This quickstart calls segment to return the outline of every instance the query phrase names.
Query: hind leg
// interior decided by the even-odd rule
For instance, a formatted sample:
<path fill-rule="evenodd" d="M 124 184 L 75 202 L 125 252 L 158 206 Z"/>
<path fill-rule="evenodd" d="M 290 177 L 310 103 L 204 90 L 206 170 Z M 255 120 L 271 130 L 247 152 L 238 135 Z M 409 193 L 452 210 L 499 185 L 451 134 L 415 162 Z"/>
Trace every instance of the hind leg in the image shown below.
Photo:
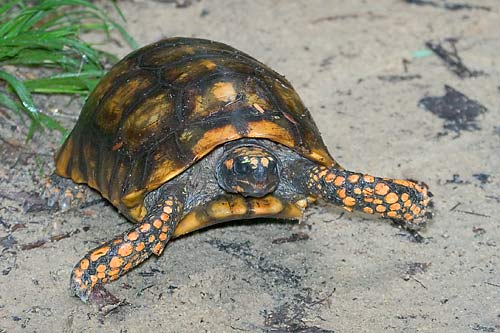
<path fill-rule="evenodd" d="M 50 175 L 45 182 L 45 187 L 41 195 L 42 199 L 46 200 L 48 206 L 52 208 L 58 208 L 59 210 L 66 211 L 70 209 L 80 207 L 88 203 L 103 199 L 99 195 L 88 188 L 87 186 L 74 183 L 71 179 L 61 177 L 55 174 Z"/>

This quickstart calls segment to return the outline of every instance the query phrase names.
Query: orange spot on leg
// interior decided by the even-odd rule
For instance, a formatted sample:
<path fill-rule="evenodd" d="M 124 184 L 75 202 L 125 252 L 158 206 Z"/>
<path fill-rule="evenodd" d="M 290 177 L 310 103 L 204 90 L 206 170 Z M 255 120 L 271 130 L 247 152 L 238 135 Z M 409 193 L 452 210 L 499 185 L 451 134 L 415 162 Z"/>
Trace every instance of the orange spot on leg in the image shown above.
<path fill-rule="evenodd" d="M 109 246 L 104 246 L 93 251 L 90 256 L 90 260 L 94 262 L 98 260 L 101 257 L 105 255 L 106 255 L 110 248 Z"/>
<path fill-rule="evenodd" d="M 112 258 L 109 264 L 110 267 L 114 269 L 121 267 L 124 262 L 123 258 L 116 256 Z"/>
<path fill-rule="evenodd" d="M 386 195 L 389 191 L 390 190 L 389 186 L 383 183 L 378 183 L 375 187 L 375 193 L 379 195 Z"/>
<path fill-rule="evenodd" d="M 374 212 L 372 208 L 368 207 L 364 207 L 363 210 L 364 212 L 369 214 L 373 214 L 373 212 Z"/>
<path fill-rule="evenodd" d="M 120 256 L 125 257 L 130 255 L 133 251 L 133 247 L 132 243 L 123 243 L 119 248 L 117 252 Z"/>
<path fill-rule="evenodd" d="M 89 267 L 89 263 L 90 263 L 88 259 L 82 259 L 80 263 L 80 268 L 84 270 L 85 270 Z"/>
<path fill-rule="evenodd" d="M 388 204 L 392 204 L 397 202 L 399 199 L 398 195 L 396 193 L 392 192 L 385 196 L 385 200 Z"/>

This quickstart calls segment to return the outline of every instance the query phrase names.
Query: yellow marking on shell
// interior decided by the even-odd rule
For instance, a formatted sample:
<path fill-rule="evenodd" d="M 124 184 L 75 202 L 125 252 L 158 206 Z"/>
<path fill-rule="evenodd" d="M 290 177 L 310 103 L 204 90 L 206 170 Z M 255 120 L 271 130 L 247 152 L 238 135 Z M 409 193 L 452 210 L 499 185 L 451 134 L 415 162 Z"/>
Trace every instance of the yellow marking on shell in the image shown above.
<path fill-rule="evenodd" d="M 109 265 L 112 269 L 114 269 L 118 268 L 122 266 L 124 262 L 123 258 L 116 256 L 110 260 Z"/>
<path fill-rule="evenodd" d="M 271 121 L 267 120 L 261 120 L 254 122 L 249 122 L 247 125 L 247 136 L 257 138 L 265 138 L 270 139 L 283 144 L 290 147 L 296 146 L 294 140 L 290 134 L 288 130 Z"/>
<path fill-rule="evenodd" d="M 219 144 L 240 138 L 241 136 L 233 125 L 229 124 L 221 127 L 219 127 L 206 131 L 203 136 L 196 144 L 192 149 L 193 154 L 197 157 L 203 156 L 213 148 Z"/>
<path fill-rule="evenodd" d="M 275 215 L 279 214 L 284 208 L 282 201 L 271 195 L 261 198 L 252 198 L 250 201 L 250 211 L 256 215 L 260 215 L 264 216 Z"/>
<path fill-rule="evenodd" d="M 217 66 L 213 61 L 209 60 L 204 60 L 200 62 L 201 65 L 206 67 L 207 69 L 212 70 L 216 68 Z"/>
<path fill-rule="evenodd" d="M 193 116 L 204 115 L 208 114 L 208 110 L 206 109 L 204 101 L 204 97 L 201 95 L 196 95 L 194 99 L 194 105 L 193 112 Z"/>
<path fill-rule="evenodd" d="M 221 201 L 216 201 L 210 204 L 207 208 L 207 214 L 212 218 L 216 220 L 222 220 L 231 217 L 240 215 L 244 215 L 247 211 L 246 204 L 242 200 L 234 202 L 230 202 L 225 200 L 219 200 Z"/>
<path fill-rule="evenodd" d="M 205 219 L 198 217 L 197 216 L 196 211 L 192 211 L 186 215 L 179 223 L 175 229 L 174 232 L 173 237 L 178 237 L 185 234 L 190 232 L 201 228 L 205 225 L 206 221 Z"/>
<path fill-rule="evenodd" d="M 364 201 L 368 203 L 372 203 L 374 200 L 374 199 L 369 197 L 365 197 L 364 200 Z"/>
<path fill-rule="evenodd" d="M 184 130 L 180 136 L 179 137 L 179 141 L 183 142 L 187 142 L 188 141 L 192 138 L 193 134 L 193 132 L 189 130 Z"/>
<path fill-rule="evenodd" d="M 318 162 L 324 165 L 330 166 L 335 164 L 335 162 L 327 152 L 323 150 L 312 149 L 305 155 L 307 156 L 313 160 Z"/>
<path fill-rule="evenodd" d="M 262 157 L 260 161 L 262 165 L 266 168 L 269 166 L 269 159 L 266 157 Z"/>
<path fill-rule="evenodd" d="M 100 272 L 98 273 L 104 272 L 107 268 L 107 266 L 103 264 L 99 264 L 96 268 L 96 272 Z"/>
<path fill-rule="evenodd" d="M 122 197 L 121 201 L 126 205 L 124 206 L 131 207 L 136 206 L 136 205 L 140 199 L 141 200 L 146 191 L 146 189 L 141 189 L 129 193 Z M 135 213 L 139 213 L 140 209 L 140 206 L 131 209 L 131 212 L 133 209 Z"/>
<path fill-rule="evenodd" d="M 211 92 L 217 100 L 225 102 L 232 102 L 236 100 L 237 94 L 232 83 L 228 82 L 218 82 L 213 85 Z"/>
<path fill-rule="evenodd" d="M 98 260 L 101 257 L 107 254 L 110 248 L 109 246 L 104 246 L 93 251 L 90 256 L 90 260 L 94 262 Z"/>
<path fill-rule="evenodd" d="M 346 196 L 346 189 L 344 188 L 337 190 L 337 195 L 340 197 L 338 198 L 344 199 Z"/>
<path fill-rule="evenodd" d="M 162 160 L 156 167 L 151 174 L 149 179 L 149 183 L 146 190 L 149 190 L 157 188 L 159 184 L 163 184 L 166 181 L 172 178 L 183 170 L 178 168 L 177 168 L 173 160 Z"/>
<path fill-rule="evenodd" d="M 403 205 L 404 207 L 408 207 L 412 205 L 412 204 L 411 200 L 406 200 L 408 201 L 405 201 Z"/>
<path fill-rule="evenodd" d="M 123 267 L 124 271 L 127 271 L 131 269 L 133 265 L 132 262 L 128 262 L 124 267 L 124 269 Z"/>
<path fill-rule="evenodd" d="M 148 242 L 151 243 L 155 241 L 156 237 L 154 235 L 150 235 L 148 238 Z"/>
<path fill-rule="evenodd" d="M 382 213 L 386 211 L 386 207 L 382 205 L 377 205 L 375 209 L 376 209 L 377 212 Z"/>
<path fill-rule="evenodd" d="M 106 276 L 107 275 L 103 272 L 99 272 L 95 275 L 97 275 L 97 278 L 101 279 L 101 280 L 105 278 Z"/>
<path fill-rule="evenodd" d="M 103 132 L 110 133 L 115 131 L 122 117 L 122 113 L 126 108 L 136 97 L 139 92 L 146 89 L 152 84 L 150 74 L 141 73 L 119 85 L 115 92 L 104 101 L 103 105 L 99 108 L 95 116 L 95 121 Z M 138 114 L 137 110 L 142 109 L 139 105 L 132 114 L 127 117 L 124 127 L 124 133 L 126 133 L 128 129 L 135 133 L 137 132 L 137 129 L 141 129 L 149 125 L 148 120 L 144 123 L 138 122 L 135 116 L 137 113 L 141 119 L 141 113 L 145 113 L 147 118 L 147 115 L 153 116 L 155 120 L 162 114 L 159 112 L 143 112 L 146 110 L 142 110 Z M 153 102 L 149 98 L 144 103 L 149 104 Z M 127 135 L 127 138 L 133 138 L 133 135 Z M 158 106 L 157 102 L 152 104 Z M 160 106 L 164 106 L 163 102 Z M 126 124 L 130 122 L 130 126 Z"/>
<path fill-rule="evenodd" d="M 133 246 L 132 244 L 127 242 L 127 243 L 122 244 L 119 248 L 117 252 L 120 256 L 125 257 L 129 256 L 133 251 Z"/>
<path fill-rule="evenodd" d="M 386 194 L 385 198 L 384 198 L 387 203 L 390 204 L 396 203 L 399 199 L 398 195 L 395 193 L 393 192 Z"/>
<path fill-rule="evenodd" d="M 375 193 L 379 195 L 386 195 L 390 190 L 389 186 L 387 184 L 383 183 L 377 183 L 375 187 Z"/>
<path fill-rule="evenodd" d="M 258 112 L 262 114 L 263 113 L 266 111 L 259 105 L 260 104 L 254 103 L 253 106 Z"/>
<path fill-rule="evenodd" d="M 384 202 L 380 199 L 374 199 L 373 202 L 375 204 L 381 204 Z"/>
<path fill-rule="evenodd" d="M 308 199 L 300 199 L 295 202 L 295 205 L 301 209 L 305 209 L 306 208 L 308 203 L 307 200 Z"/>
<path fill-rule="evenodd" d="M 360 195 L 362 192 L 363 191 L 359 188 L 354 188 L 353 192 L 358 195 Z"/>
<path fill-rule="evenodd" d="M 408 200 L 409 198 L 409 194 L 405 193 L 404 192 L 401 196 L 401 200 L 404 202 Z"/>
<path fill-rule="evenodd" d="M 160 233 L 159 238 L 160 241 L 165 241 L 167 238 L 167 234 L 165 233 Z"/>

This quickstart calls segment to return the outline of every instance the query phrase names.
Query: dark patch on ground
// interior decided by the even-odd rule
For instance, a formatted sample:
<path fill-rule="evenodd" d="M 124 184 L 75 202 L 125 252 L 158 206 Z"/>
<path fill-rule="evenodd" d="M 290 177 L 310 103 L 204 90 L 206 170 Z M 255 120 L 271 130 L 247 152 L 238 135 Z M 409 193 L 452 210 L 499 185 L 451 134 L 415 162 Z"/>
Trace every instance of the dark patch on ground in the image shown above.
<path fill-rule="evenodd" d="M 478 102 L 470 99 L 465 95 L 451 87 L 452 86 L 445 85 L 445 96 L 427 97 L 423 98 L 419 101 L 418 105 L 422 107 L 441 118 L 445 120 L 444 128 L 458 133 L 462 130 L 472 131 L 481 129 L 476 123 L 476 119 L 479 115 L 488 111 L 488 109 Z"/>
<path fill-rule="evenodd" d="M 478 180 L 481 184 L 482 185 L 486 184 L 491 182 L 491 178 L 490 180 L 491 175 L 483 173 L 480 173 L 476 174 L 471 175 Z"/>
<path fill-rule="evenodd" d="M 309 288 L 304 287 L 302 283 L 302 277 L 286 267 L 271 262 L 265 257 L 260 255 L 256 250 L 252 248 L 250 241 L 239 242 L 227 241 L 220 239 L 213 239 L 206 242 L 220 250 L 229 254 L 243 261 L 250 269 L 258 271 L 262 273 L 262 278 L 266 281 L 265 286 L 272 286 L 272 288 L 283 287 L 289 290 L 293 290 L 294 294 L 290 297 L 286 296 L 288 292 L 284 293 L 281 297 L 285 298 L 285 301 L 281 300 L 275 308 L 269 311 L 263 310 L 265 330 L 267 332 L 289 332 L 331 333 L 331 330 L 326 330 L 316 326 L 308 326 L 306 319 L 307 313 L 312 307 L 328 303 L 335 290 L 324 297 L 314 300 L 311 295 L 313 291 Z M 272 276 L 273 282 L 268 282 L 266 276 Z"/>
<path fill-rule="evenodd" d="M 311 308 L 316 305 L 322 304 L 329 301 L 335 290 L 325 297 L 314 301 L 310 295 L 310 289 L 307 289 L 308 293 L 305 295 L 296 294 L 291 301 L 284 303 L 270 311 L 263 310 L 263 314 L 265 318 L 264 323 L 266 327 L 266 332 L 281 333 L 333 333 L 334 331 L 325 329 L 315 326 L 308 326 L 304 320 L 306 316 L 306 310 Z"/>
<path fill-rule="evenodd" d="M 408 81 L 422 78 L 421 75 L 415 74 L 417 75 L 383 75 L 376 77 L 380 80 L 385 82 L 398 83 L 396 82 Z"/>
<path fill-rule="evenodd" d="M 407 265 L 407 269 L 406 274 L 411 275 L 421 274 L 426 272 L 431 265 L 430 261 L 429 263 L 412 262 Z"/>
<path fill-rule="evenodd" d="M 194 0 L 155 0 L 155 1 L 163 3 L 172 3 L 176 5 L 176 8 L 187 8 L 191 6 L 196 1 Z M 198 2 L 201 0 L 197 0 Z"/>
<path fill-rule="evenodd" d="M 461 179 L 459 174 L 453 174 L 452 177 L 452 179 L 447 179 L 444 184 L 468 184 L 471 182 L 465 181 Z"/>
<path fill-rule="evenodd" d="M 303 232 L 297 232 L 299 233 L 294 233 L 288 237 L 278 238 L 273 240 L 272 243 L 275 244 L 280 244 L 294 242 L 300 241 L 307 240 L 310 238 L 309 235 Z"/>
<path fill-rule="evenodd" d="M 264 274 L 269 275 L 274 277 L 274 284 L 284 284 L 293 287 L 299 287 L 302 277 L 286 267 L 281 266 L 271 262 L 265 257 L 261 256 L 252 249 L 250 241 L 238 242 L 231 242 L 220 239 L 213 239 L 206 242 L 220 250 L 227 253 L 243 261 L 245 265 L 254 270 L 257 270 Z"/>
<path fill-rule="evenodd" d="M 441 42 L 433 41 L 427 41 L 425 45 L 430 49 L 446 64 L 447 68 L 461 78 L 465 78 L 476 77 L 481 75 L 485 75 L 485 73 L 481 71 L 472 70 L 467 67 L 463 62 L 461 58 L 458 54 L 456 46 L 458 39 L 454 38 L 448 38 Z"/>
<path fill-rule="evenodd" d="M 404 0 L 406 3 L 421 6 L 430 6 L 444 9 L 452 11 L 465 10 L 476 10 L 491 11 L 491 8 L 486 6 L 471 5 L 466 3 L 450 3 L 446 1 L 440 1 L 420 0 Z"/>
<path fill-rule="evenodd" d="M 487 232 L 486 231 L 484 228 L 480 227 L 477 227 L 475 225 L 472 229 L 473 232 L 476 238 L 477 237 L 483 235 Z"/>
<path fill-rule="evenodd" d="M 496 328 L 498 328 L 499 327 L 489 326 L 481 325 L 477 323 L 471 325 L 471 329 L 475 331 L 486 332 L 496 332 Z"/>

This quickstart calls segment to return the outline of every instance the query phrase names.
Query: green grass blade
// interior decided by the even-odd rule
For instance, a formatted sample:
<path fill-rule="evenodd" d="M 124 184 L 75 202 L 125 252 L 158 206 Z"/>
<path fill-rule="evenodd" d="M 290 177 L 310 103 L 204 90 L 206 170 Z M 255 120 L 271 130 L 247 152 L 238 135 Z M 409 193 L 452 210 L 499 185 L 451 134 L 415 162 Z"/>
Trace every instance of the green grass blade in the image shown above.
<path fill-rule="evenodd" d="M 27 110 L 31 113 L 32 118 L 38 120 L 38 116 L 39 114 L 38 110 L 35 105 L 28 90 L 21 81 L 12 75 L 4 71 L 0 70 L 0 80 L 5 80 L 8 84 L 14 91 L 19 98 L 23 106 Z"/>

